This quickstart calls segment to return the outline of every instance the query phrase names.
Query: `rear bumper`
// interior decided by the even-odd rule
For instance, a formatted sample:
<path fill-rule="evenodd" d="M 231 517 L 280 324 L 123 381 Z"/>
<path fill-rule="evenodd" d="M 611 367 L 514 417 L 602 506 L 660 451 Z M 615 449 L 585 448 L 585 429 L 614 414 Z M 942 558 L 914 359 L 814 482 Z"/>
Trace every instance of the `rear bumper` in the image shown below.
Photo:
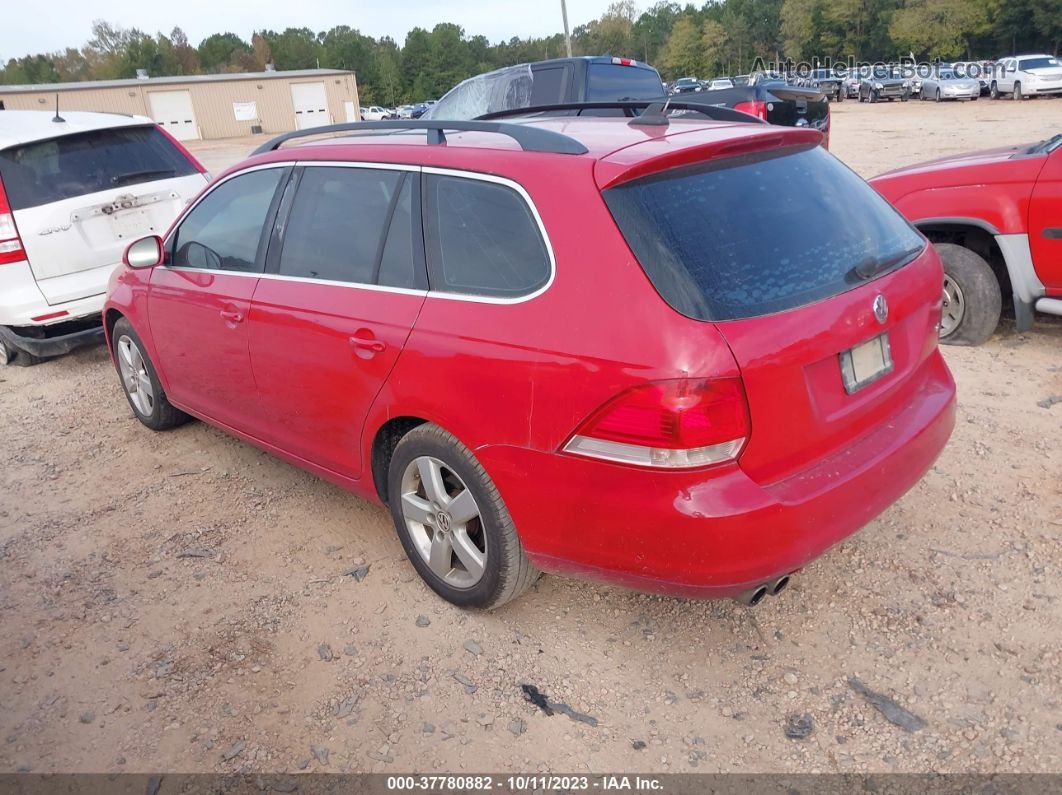
<path fill-rule="evenodd" d="M 757 484 L 736 465 L 710 471 L 662 472 L 513 447 L 486 447 L 475 452 L 497 485 L 510 510 L 529 558 L 544 571 L 587 577 L 634 589 L 690 597 L 731 597 L 800 568 L 866 525 L 916 484 L 942 451 L 954 427 L 955 385 L 938 351 L 926 364 L 928 372 L 922 387 L 902 412 L 840 452 L 783 481 L 769 485 Z"/>
<path fill-rule="evenodd" d="M 105 339 L 101 316 L 83 318 L 70 326 L 75 328 L 63 334 L 63 323 L 58 327 L 12 327 L 0 326 L 0 338 L 9 346 L 34 356 L 45 358 L 62 355 L 78 348 L 102 343 Z M 23 336 L 27 330 L 37 331 L 44 329 L 60 332 L 50 336 L 40 337 Z"/>

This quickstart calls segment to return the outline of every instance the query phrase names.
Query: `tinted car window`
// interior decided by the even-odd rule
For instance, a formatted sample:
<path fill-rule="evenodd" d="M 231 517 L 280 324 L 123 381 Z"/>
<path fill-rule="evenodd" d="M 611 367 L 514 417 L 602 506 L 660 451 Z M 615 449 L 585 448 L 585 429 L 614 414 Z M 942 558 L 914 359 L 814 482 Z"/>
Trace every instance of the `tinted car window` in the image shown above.
<path fill-rule="evenodd" d="M 531 106 L 537 106 L 563 103 L 565 96 L 565 90 L 567 86 L 568 67 L 559 66 L 543 69 L 534 69 L 530 102 Z"/>
<path fill-rule="evenodd" d="M 382 285 L 405 288 L 418 288 L 413 245 L 413 212 L 412 195 L 413 177 L 407 177 L 403 182 L 393 214 L 384 247 L 377 282 Z"/>
<path fill-rule="evenodd" d="M 605 199 L 625 238 L 659 293 L 678 312 L 701 320 L 729 320 L 780 312 L 827 298 L 865 282 L 855 270 L 884 272 L 907 262 L 923 249 L 926 241 L 873 189 L 819 146 L 723 160 L 665 172 L 605 191 Z"/>
<path fill-rule="evenodd" d="M 272 168 L 246 173 L 232 178 L 222 183 L 202 199 L 181 223 L 174 236 L 172 266 L 253 272 L 257 270 L 257 254 L 264 226 L 279 182 L 286 169 Z"/>
<path fill-rule="evenodd" d="M 15 146 L 0 151 L 0 171 L 12 209 L 20 210 L 66 199 L 146 182 L 195 174 L 196 169 L 162 132 L 153 126 L 98 130 Z"/>
<path fill-rule="evenodd" d="M 586 90 L 586 101 L 609 102 L 632 100 L 661 99 L 666 96 L 658 73 L 652 69 L 607 63 L 590 63 L 588 69 L 588 78 Z"/>
<path fill-rule="evenodd" d="M 429 262 L 433 289 L 484 296 L 515 297 L 527 294 L 546 284 L 552 271 L 549 256 L 535 219 L 523 198 L 513 188 L 480 180 L 432 175 L 427 178 L 428 201 L 426 223 Z"/>
<path fill-rule="evenodd" d="M 303 173 L 286 224 L 279 268 L 282 275 L 357 283 L 372 283 L 380 244 L 402 172 L 340 167 L 309 167 Z"/>

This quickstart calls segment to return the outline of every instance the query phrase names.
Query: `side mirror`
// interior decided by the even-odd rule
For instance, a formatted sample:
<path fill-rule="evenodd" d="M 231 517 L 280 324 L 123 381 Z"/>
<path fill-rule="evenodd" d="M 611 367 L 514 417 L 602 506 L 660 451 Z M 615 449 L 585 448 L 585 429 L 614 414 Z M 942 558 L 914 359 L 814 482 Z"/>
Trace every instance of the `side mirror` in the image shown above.
<path fill-rule="evenodd" d="M 125 251 L 123 258 L 125 265 L 135 269 L 155 267 L 163 262 L 163 240 L 158 236 L 149 236 L 138 240 L 129 245 Z"/>

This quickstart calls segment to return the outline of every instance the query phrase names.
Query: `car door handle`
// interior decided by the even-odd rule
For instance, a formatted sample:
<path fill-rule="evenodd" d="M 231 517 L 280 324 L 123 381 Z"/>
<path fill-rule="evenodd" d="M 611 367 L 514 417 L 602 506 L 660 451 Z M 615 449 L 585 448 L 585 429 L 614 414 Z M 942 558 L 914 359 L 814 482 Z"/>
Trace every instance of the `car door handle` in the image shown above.
<path fill-rule="evenodd" d="M 243 314 L 237 311 L 228 311 L 224 310 L 220 312 L 220 316 L 225 320 L 232 323 L 241 323 L 244 319 Z"/>
<path fill-rule="evenodd" d="M 1056 227 L 1054 228 L 1045 228 L 1042 233 L 1044 238 L 1051 239 L 1062 239 L 1062 227 Z"/>
<path fill-rule="evenodd" d="M 383 341 L 373 338 L 365 338 L 353 336 L 349 340 L 354 349 L 369 351 L 376 353 L 382 352 L 386 349 L 386 345 Z"/>

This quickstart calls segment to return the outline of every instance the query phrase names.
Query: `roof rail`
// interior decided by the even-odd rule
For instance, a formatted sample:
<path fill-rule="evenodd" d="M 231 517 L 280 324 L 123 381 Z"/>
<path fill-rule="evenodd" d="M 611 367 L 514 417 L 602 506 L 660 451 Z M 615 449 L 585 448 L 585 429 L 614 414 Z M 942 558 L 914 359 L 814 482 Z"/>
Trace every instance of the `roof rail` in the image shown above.
<path fill-rule="evenodd" d="M 446 144 L 445 131 L 467 131 L 491 133 L 507 136 L 517 142 L 524 151 L 543 152 L 580 155 L 588 152 L 587 148 L 575 139 L 554 131 L 531 126 L 478 120 L 468 121 L 430 120 L 418 119 L 340 123 L 294 131 L 276 137 L 256 149 L 252 154 L 256 155 L 277 150 L 286 142 L 298 138 L 333 133 L 349 132 L 391 134 L 396 132 L 422 130 L 427 131 L 428 144 Z"/>
<path fill-rule="evenodd" d="M 730 108 L 689 101 L 659 100 L 568 103 L 517 108 L 489 113 L 478 117 L 479 120 L 490 120 L 538 114 L 557 113 L 562 116 L 564 111 L 578 111 L 572 115 L 582 116 L 586 111 L 603 110 L 624 110 L 627 117 L 634 118 L 640 115 L 638 111 L 644 112 L 648 111 L 655 117 L 665 112 L 678 111 L 695 112 L 711 120 L 750 123 L 766 123 L 764 120 Z"/>

